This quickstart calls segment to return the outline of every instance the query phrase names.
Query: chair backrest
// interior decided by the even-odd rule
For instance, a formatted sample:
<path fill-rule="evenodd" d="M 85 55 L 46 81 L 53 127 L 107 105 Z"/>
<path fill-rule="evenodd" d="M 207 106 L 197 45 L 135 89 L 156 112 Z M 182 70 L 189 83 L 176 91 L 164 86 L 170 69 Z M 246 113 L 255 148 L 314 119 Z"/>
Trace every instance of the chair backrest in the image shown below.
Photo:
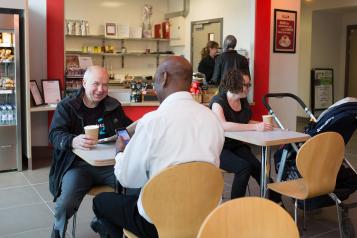
<path fill-rule="evenodd" d="M 329 193 L 334 191 L 336 183 L 337 174 L 344 158 L 345 148 L 344 140 L 341 135 L 335 132 L 324 132 L 313 137 L 303 144 L 303 146 L 298 151 L 296 159 L 297 167 L 307 187 L 307 198 L 313 197 Z"/>
<path fill-rule="evenodd" d="M 299 238 L 299 233 L 298 228 L 289 214 L 285 210 L 275 203 L 267 199 L 256 197 L 245 197 L 228 201 L 218 207 L 206 218 L 201 227 L 198 234 L 197 238 L 240 238 L 255 238 L 259 237 L 270 238 Z"/>
<path fill-rule="evenodd" d="M 223 177 L 219 169 L 215 166 L 211 164 L 203 162 L 191 162 L 177 165 L 167 168 L 155 176 L 150 179 L 143 189 L 142 200 L 143 206 L 147 214 L 152 220 L 159 233 L 159 238 L 171 237 L 169 238 L 181 237 L 192 238 L 196 236 L 200 226 L 206 217 L 220 202 L 223 191 L 224 184 Z"/>

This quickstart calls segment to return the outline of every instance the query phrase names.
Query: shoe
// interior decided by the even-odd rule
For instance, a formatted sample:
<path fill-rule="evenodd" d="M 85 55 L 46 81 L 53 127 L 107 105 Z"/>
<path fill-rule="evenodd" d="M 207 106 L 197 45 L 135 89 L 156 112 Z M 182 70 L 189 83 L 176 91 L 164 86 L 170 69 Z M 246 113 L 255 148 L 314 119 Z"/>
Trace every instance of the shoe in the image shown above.
<path fill-rule="evenodd" d="M 51 238 L 60 238 L 60 234 L 59 230 L 54 229 L 54 226 L 51 233 Z"/>
<path fill-rule="evenodd" d="M 98 233 L 100 236 L 100 238 L 110 238 L 110 236 L 106 230 L 104 225 L 102 221 L 99 219 L 95 217 L 91 222 L 90 226 L 94 232 Z"/>

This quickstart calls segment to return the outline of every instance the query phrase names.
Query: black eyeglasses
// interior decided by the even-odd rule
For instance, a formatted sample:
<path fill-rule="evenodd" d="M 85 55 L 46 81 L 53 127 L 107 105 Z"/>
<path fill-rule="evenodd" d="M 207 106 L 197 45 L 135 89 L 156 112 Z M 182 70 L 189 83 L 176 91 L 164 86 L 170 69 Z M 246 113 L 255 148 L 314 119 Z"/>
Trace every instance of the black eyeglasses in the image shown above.
<path fill-rule="evenodd" d="M 252 86 L 252 84 L 250 83 L 246 83 L 248 84 L 244 84 L 242 85 L 248 88 Z"/>

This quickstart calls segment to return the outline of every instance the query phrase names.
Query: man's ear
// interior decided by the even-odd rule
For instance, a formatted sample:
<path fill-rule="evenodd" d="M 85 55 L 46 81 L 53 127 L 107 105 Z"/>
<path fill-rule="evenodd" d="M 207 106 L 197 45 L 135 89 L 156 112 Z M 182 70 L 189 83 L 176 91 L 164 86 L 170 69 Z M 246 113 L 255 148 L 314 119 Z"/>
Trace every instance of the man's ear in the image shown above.
<path fill-rule="evenodd" d="M 162 78 L 160 83 L 162 87 L 163 88 L 167 86 L 168 82 L 168 76 L 167 72 L 163 72 L 162 74 Z"/>

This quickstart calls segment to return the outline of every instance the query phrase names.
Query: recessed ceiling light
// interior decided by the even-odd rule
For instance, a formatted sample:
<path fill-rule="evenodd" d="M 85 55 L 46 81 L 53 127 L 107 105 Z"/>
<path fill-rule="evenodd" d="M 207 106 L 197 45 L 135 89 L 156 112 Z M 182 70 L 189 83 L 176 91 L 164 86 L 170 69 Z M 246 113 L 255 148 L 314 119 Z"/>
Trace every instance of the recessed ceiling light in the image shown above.
<path fill-rule="evenodd" d="M 124 5 L 126 4 L 122 2 L 112 1 L 104 1 L 100 3 L 100 6 L 105 7 L 119 7 Z"/>

